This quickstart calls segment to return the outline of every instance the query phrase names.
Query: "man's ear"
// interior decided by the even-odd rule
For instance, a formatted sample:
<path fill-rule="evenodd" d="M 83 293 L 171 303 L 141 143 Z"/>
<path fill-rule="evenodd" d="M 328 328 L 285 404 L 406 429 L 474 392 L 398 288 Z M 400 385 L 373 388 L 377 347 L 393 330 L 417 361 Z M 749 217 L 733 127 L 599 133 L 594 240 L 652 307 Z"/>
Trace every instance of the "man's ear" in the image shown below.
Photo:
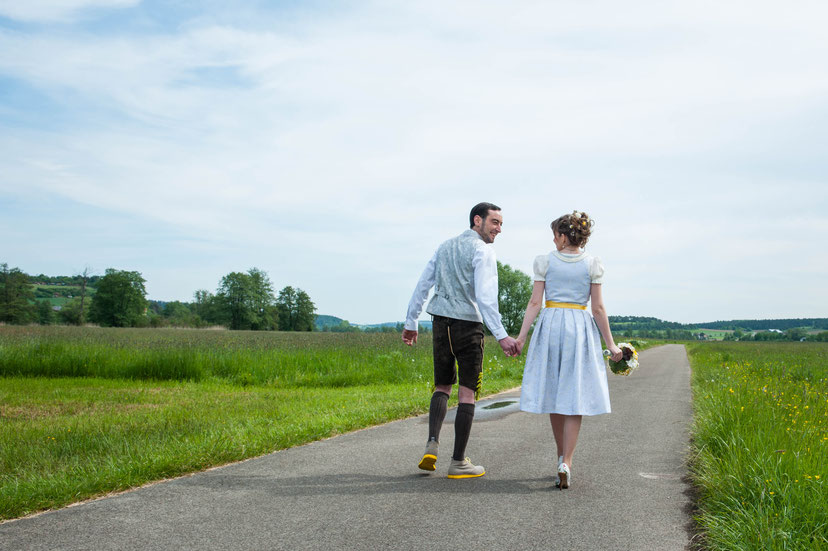
<path fill-rule="evenodd" d="M 474 225 L 475 227 L 483 225 L 482 224 L 483 218 L 479 215 L 475 215 L 473 221 L 474 219 Z"/>

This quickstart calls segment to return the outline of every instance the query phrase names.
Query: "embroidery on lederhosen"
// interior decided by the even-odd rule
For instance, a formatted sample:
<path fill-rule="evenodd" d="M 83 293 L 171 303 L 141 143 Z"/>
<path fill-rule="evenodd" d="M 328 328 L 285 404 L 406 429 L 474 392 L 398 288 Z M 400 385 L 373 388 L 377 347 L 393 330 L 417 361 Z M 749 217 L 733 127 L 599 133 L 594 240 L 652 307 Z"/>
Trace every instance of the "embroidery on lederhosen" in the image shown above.
<path fill-rule="evenodd" d="M 479 400 L 479 396 L 482 389 L 482 380 L 483 370 L 482 361 L 484 352 L 485 344 L 485 340 L 481 340 L 481 368 L 479 373 L 475 391 L 475 401 Z"/>

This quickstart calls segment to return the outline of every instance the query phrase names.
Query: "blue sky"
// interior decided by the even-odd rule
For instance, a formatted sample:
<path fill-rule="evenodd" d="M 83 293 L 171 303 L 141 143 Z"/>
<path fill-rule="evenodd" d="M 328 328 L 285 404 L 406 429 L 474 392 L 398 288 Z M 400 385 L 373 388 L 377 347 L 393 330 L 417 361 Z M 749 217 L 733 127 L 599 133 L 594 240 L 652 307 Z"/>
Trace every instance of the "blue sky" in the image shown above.
<path fill-rule="evenodd" d="M 57 0 L 0 3 L 0 260 L 30 273 L 67 274 L 112 267 L 142 272 L 151 299 L 190 300 L 195 289 L 215 289 L 224 273 L 256 267 L 267 271 L 277 289 L 289 284 L 306 289 L 322 312 L 362 323 L 401 320 L 418 275 L 439 242 L 465 229 L 468 210 L 478 201 L 491 201 L 503 207 L 504 231 L 495 244 L 499 259 L 530 274 L 533 257 L 552 248 L 549 221 L 577 207 L 598 220 L 588 251 L 601 257 L 607 268 L 604 294 L 610 314 L 648 315 L 683 323 L 742 318 L 825 317 L 828 303 L 828 161 L 823 151 L 828 139 L 828 45 L 823 28 L 828 10 L 822 3 L 730 2 L 413 2 L 145 2 L 137 0 Z"/>

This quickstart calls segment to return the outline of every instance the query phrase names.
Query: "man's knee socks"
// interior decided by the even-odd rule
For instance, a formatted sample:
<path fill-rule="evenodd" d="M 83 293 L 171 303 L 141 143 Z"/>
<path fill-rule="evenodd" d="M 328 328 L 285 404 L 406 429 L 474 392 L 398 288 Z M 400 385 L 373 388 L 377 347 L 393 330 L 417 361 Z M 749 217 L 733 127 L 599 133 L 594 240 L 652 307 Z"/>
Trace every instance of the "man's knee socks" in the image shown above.
<path fill-rule="evenodd" d="M 454 451 L 452 459 L 460 461 L 465 460 L 465 450 L 469 437 L 474 416 L 475 406 L 473 403 L 460 403 L 457 409 L 455 421 L 455 436 Z"/>
<path fill-rule="evenodd" d="M 439 435 L 447 410 L 447 403 L 449 396 L 442 392 L 436 390 L 433 394 L 430 405 L 429 414 L 429 440 L 434 440 L 439 441 Z"/>

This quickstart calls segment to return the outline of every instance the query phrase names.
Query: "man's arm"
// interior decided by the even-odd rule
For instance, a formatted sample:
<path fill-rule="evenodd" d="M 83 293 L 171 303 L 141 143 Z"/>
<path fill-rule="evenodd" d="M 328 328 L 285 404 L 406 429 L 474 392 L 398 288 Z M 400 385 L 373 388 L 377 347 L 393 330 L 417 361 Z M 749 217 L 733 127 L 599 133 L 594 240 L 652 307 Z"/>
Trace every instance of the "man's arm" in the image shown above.
<path fill-rule="evenodd" d="M 404 343 L 410 346 L 417 342 L 418 326 L 418 320 L 430 290 L 433 286 L 435 282 L 435 272 L 437 253 L 433 256 L 426 266 L 416 286 L 409 303 L 408 307 L 402 337 Z"/>
<path fill-rule="evenodd" d="M 509 336 L 503 327 L 498 305 L 498 284 L 496 258 L 493 249 L 487 246 L 478 248 L 473 259 L 475 294 L 475 298 L 486 325 L 498 341 L 505 353 L 509 356 L 518 355 L 520 351 L 520 346 L 514 339 Z"/>

